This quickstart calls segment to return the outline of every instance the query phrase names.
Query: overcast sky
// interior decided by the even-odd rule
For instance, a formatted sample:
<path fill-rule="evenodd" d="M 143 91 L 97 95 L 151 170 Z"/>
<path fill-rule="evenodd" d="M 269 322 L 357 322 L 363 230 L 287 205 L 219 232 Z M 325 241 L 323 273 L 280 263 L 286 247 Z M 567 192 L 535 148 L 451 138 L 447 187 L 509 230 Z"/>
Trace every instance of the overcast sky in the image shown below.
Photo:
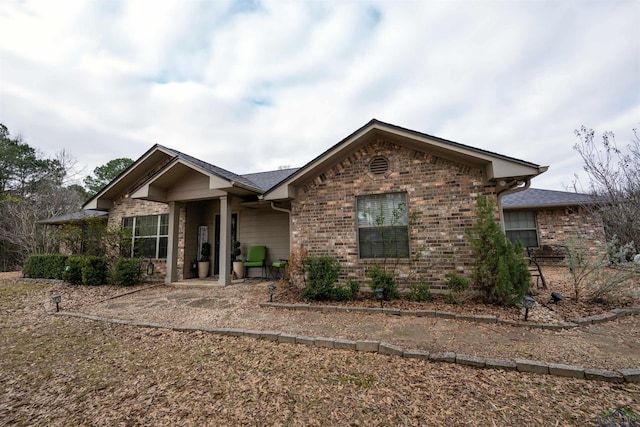
<path fill-rule="evenodd" d="M 633 136 L 632 129 L 640 126 L 640 0 L 564 1 L 202 1 L 57 1 L 3 0 L 0 5 L 0 121 L 31 145 L 52 156 L 63 148 L 87 168 L 84 174 L 118 156 L 136 159 L 157 142 L 240 174 L 275 169 L 282 165 L 301 166 L 373 118 L 393 124 L 550 167 L 549 171 L 534 180 L 533 187 L 565 190 L 583 163 L 572 147 L 577 141 L 573 131 L 583 124 L 599 133 L 615 131 L 617 143 L 624 146 Z"/>

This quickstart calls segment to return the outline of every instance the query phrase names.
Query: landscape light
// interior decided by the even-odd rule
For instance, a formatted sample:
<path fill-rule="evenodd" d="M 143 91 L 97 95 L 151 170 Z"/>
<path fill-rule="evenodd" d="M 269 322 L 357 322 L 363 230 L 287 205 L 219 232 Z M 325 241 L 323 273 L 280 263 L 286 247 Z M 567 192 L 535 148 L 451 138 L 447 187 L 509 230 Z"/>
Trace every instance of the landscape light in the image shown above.
<path fill-rule="evenodd" d="M 564 300 L 564 296 L 561 294 L 557 292 L 552 292 L 551 295 L 553 301 L 551 302 L 556 303 L 557 303 L 563 300 Z"/>
<path fill-rule="evenodd" d="M 536 302 L 534 298 L 530 296 L 526 295 L 523 298 L 523 304 L 525 308 L 525 321 L 528 321 L 528 316 L 529 310 L 533 308 Z"/>
<path fill-rule="evenodd" d="M 62 295 L 60 294 L 53 294 L 51 297 L 51 299 L 55 302 L 56 306 L 56 312 L 60 311 L 59 310 L 59 303 L 60 305 Z"/>
<path fill-rule="evenodd" d="M 273 284 L 272 284 L 268 286 L 269 293 L 270 299 L 269 297 L 269 302 L 273 302 L 273 297 L 275 292 L 276 286 Z"/>

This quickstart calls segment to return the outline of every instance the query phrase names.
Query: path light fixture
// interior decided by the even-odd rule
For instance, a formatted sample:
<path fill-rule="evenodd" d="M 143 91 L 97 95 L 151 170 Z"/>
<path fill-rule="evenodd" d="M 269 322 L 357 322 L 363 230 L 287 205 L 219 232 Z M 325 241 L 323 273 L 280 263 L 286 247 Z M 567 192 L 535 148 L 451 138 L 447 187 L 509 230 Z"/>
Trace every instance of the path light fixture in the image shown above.
<path fill-rule="evenodd" d="M 272 284 L 268 286 L 269 294 L 269 302 L 273 302 L 273 297 L 275 292 L 276 286 L 273 284 Z"/>
<path fill-rule="evenodd" d="M 526 295 L 523 298 L 523 304 L 525 308 L 525 321 L 528 321 L 528 314 L 530 309 L 533 309 L 534 305 L 536 302 L 534 298 L 530 296 Z"/>
<path fill-rule="evenodd" d="M 60 311 L 59 310 L 59 305 L 61 301 L 62 295 L 60 294 L 53 294 L 51 297 L 51 298 L 56 305 L 56 312 Z"/>
<path fill-rule="evenodd" d="M 381 302 L 380 303 L 381 308 L 383 308 L 384 290 L 383 288 L 376 288 L 375 291 L 377 299 Z"/>
<path fill-rule="evenodd" d="M 148 276 L 152 276 L 154 273 L 155 267 L 153 262 L 152 262 L 150 258 L 149 261 L 147 265 L 146 272 Z"/>
<path fill-rule="evenodd" d="M 553 303 L 557 303 L 563 300 L 564 300 L 564 296 L 558 292 L 552 292 L 551 295 L 552 301 Z"/>

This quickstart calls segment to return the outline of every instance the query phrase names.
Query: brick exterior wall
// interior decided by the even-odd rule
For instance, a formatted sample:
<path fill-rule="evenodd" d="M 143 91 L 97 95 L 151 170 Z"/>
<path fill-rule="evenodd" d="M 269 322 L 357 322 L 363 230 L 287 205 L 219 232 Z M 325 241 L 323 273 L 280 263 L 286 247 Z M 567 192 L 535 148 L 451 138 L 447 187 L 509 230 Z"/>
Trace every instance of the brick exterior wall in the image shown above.
<path fill-rule="evenodd" d="M 356 196 L 397 192 L 406 192 L 409 215 L 416 213 L 415 222 L 409 225 L 410 251 L 413 257 L 424 247 L 422 255 L 418 260 L 400 259 L 395 267 L 400 286 L 424 279 L 434 288 L 443 287 L 443 280 L 447 273 L 454 272 L 470 277 L 472 269 L 472 251 L 465 236 L 465 229 L 475 224 L 476 197 L 480 192 L 495 199 L 495 187 L 484 185 L 482 171 L 382 140 L 377 140 L 355 152 L 327 171 L 317 176 L 298 189 L 297 197 L 292 203 L 292 250 L 306 249 L 309 256 L 328 255 L 336 257 L 342 265 L 341 281 L 353 278 L 364 284 L 365 272 L 382 260 L 359 258 L 357 236 Z M 370 160 L 376 156 L 384 156 L 389 162 L 389 172 L 383 176 L 372 175 L 367 168 Z M 386 265 L 395 264 L 397 260 L 389 260 Z"/>
<path fill-rule="evenodd" d="M 578 238 L 592 254 L 602 253 L 606 248 L 604 226 L 601 218 L 594 213 L 581 207 L 561 208 L 535 210 L 538 233 L 539 246 L 550 254 L 567 252 L 563 249 L 566 245 L 569 238 Z M 541 258 L 545 262 L 550 262 L 554 259 L 545 260 Z"/>
<path fill-rule="evenodd" d="M 108 222 L 108 228 L 121 228 L 122 224 L 122 219 L 126 217 L 149 215 L 169 214 L 168 204 L 149 201 L 128 198 L 123 196 L 114 201 L 114 207 L 109 211 Z M 166 275 L 166 259 L 154 259 L 154 274 L 151 280 L 163 280 Z M 143 264 L 146 268 L 146 263 Z"/>

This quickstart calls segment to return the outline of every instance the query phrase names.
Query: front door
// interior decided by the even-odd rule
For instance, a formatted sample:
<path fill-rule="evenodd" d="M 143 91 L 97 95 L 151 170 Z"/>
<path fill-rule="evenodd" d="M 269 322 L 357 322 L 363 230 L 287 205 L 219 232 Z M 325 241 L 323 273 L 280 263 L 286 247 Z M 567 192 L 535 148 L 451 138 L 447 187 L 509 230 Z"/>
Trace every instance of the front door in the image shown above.
<path fill-rule="evenodd" d="M 220 244 L 220 238 L 221 234 L 220 225 L 220 215 L 216 213 L 215 220 L 215 231 L 214 250 L 214 254 L 213 275 L 219 275 Z M 237 220 L 238 218 L 237 213 L 232 213 L 231 224 L 231 238 L 232 242 L 237 241 Z"/>

